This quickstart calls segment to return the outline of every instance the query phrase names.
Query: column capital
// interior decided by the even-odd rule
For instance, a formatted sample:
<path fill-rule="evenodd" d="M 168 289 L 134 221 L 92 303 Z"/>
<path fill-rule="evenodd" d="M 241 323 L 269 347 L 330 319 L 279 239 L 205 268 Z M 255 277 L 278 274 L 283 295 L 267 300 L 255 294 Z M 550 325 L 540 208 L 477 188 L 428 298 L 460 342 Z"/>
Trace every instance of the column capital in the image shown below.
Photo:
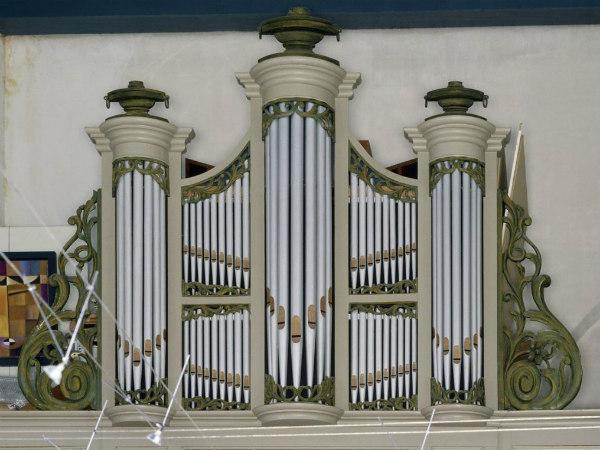
<path fill-rule="evenodd" d="M 128 158 L 147 158 L 161 161 L 168 165 L 169 157 L 169 152 L 184 152 L 188 142 L 195 136 L 192 128 L 179 128 L 169 122 L 151 117 L 131 116 L 121 116 L 108 119 L 98 127 L 86 128 L 86 132 L 100 153 L 112 151 L 113 159 Z"/>
<path fill-rule="evenodd" d="M 509 129 L 499 128 L 482 118 L 470 115 L 449 114 L 436 116 L 428 119 L 415 128 L 406 128 L 404 132 L 405 136 L 413 145 L 413 149 L 415 153 L 426 151 L 430 153 L 430 161 L 445 158 L 469 158 L 485 162 L 485 153 L 489 151 L 501 151 L 508 139 Z"/>
<path fill-rule="evenodd" d="M 252 80 L 258 85 L 260 93 L 265 103 L 284 98 L 306 98 L 318 100 L 334 107 L 336 97 L 340 96 L 351 98 L 353 89 L 358 83 L 361 75 L 354 73 L 348 73 L 337 65 L 329 61 L 313 57 L 297 56 L 281 56 L 264 60 L 255 65 L 249 73 L 250 77 L 238 78 L 239 82 Z M 248 92 L 249 83 L 244 85 Z"/>

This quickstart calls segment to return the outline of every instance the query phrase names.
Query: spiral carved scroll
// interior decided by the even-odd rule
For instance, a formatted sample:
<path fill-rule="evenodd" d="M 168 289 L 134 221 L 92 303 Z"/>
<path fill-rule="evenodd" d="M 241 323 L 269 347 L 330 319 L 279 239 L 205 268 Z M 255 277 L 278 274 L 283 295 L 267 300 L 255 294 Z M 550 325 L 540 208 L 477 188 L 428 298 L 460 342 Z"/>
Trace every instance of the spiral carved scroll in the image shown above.
<path fill-rule="evenodd" d="M 506 193 L 501 193 L 501 223 L 505 228 L 506 243 L 501 253 L 501 304 L 503 365 L 500 374 L 503 380 L 500 387 L 503 406 L 507 409 L 525 410 L 530 409 L 562 409 L 574 399 L 580 388 L 582 380 L 582 367 L 579 349 L 571 334 L 549 309 L 544 299 L 544 289 L 551 285 L 550 277 L 541 273 L 541 253 L 526 235 L 526 230 L 532 221 L 523 208 L 513 202 Z"/>
<path fill-rule="evenodd" d="M 97 322 L 98 305 L 92 297 L 84 316 L 83 325 L 77 336 L 77 342 L 63 373 L 61 383 L 56 387 L 42 370 L 42 365 L 55 365 L 61 361 L 61 355 L 57 349 L 45 323 L 41 319 L 27 339 L 20 353 L 18 368 L 19 385 L 27 400 L 37 409 L 46 410 L 68 410 L 99 409 L 98 398 L 99 369 L 92 357 L 99 342 L 99 328 Z M 89 282 L 87 275 L 100 271 L 100 254 L 97 248 L 97 238 L 100 234 L 100 192 L 98 189 L 86 203 L 78 208 L 76 214 L 68 218 L 68 224 L 76 226 L 76 231 L 62 248 L 69 258 L 62 254 L 58 257 L 57 273 L 49 277 L 49 285 L 56 287 L 54 300 L 50 310 L 45 311 L 48 321 L 63 352 L 67 347 L 71 332 L 85 302 L 87 292 L 86 287 Z"/>

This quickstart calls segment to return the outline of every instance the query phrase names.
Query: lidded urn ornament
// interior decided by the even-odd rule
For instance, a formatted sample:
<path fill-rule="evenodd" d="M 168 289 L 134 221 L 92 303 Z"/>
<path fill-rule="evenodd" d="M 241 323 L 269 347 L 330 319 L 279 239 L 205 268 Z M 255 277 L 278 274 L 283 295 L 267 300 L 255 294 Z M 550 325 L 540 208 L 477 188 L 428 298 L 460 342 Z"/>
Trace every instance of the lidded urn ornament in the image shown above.
<path fill-rule="evenodd" d="M 444 112 L 440 115 L 454 115 L 458 114 L 467 115 L 474 115 L 467 112 L 474 102 L 482 102 L 484 108 L 487 108 L 488 96 L 481 91 L 474 89 L 464 87 L 462 81 L 449 81 L 447 87 L 437 89 L 430 91 L 424 96 L 426 108 L 429 101 L 437 102 Z M 438 117 L 437 115 L 428 118 Z"/>
<path fill-rule="evenodd" d="M 258 62 L 271 58 L 281 56 L 310 56 L 323 59 L 339 65 L 337 61 L 333 59 L 313 52 L 314 47 L 318 43 L 326 36 L 336 36 L 338 42 L 341 29 L 331 21 L 321 18 L 311 16 L 309 9 L 302 7 L 292 7 L 286 16 L 277 17 L 262 22 L 258 30 L 260 39 L 264 35 L 273 35 L 286 48 L 283 52 L 272 54 L 261 58 Z"/>
<path fill-rule="evenodd" d="M 124 113 L 110 117 L 111 118 L 129 116 L 151 117 L 166 121 L 167 119 L 155 116 L 149 114 L 149 110 L 158 102 L 164 102 L 166 108 L 169 108 L 169 96 L 162 91 L 146 88 L 143 81 L 129 81 L 127 88 L 118 89 L 108 92 L 104 98 L 106 102 L 106 107 L 109 108 L 112 102 L 118 102 L 124 110 Z"/>

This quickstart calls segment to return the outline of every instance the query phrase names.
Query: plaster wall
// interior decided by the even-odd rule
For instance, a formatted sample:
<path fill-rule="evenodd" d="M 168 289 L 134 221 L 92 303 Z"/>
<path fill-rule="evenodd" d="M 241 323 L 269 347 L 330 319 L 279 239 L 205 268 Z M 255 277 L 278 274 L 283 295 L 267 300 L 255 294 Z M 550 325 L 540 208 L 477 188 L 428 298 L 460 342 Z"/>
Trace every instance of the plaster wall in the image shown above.
<path fill-rule="evenodd" d="M 525 123 L 529 202 L 534 221 L 529 234 L 542 250 L 545 272 L 552 276 L 553 284 L 547 291 L 547 304 L 575 335 L 583 354 L 584 376 L 582 391 L 570 408 L 600 407 L 600 351 L 597 344 L 600 340 L 600 276 L 600 212 L 599 143 L 600 91 L 596 86 L 600 69 L 600 26 L 530 27 L 344 31 L 340 44 L 331 39 L 318 46 L 320 52 L 340 60 L 343 68 L 363 73 L 363 83 L 351 105 L 351 125 L 358 139 L 370 139 L 375 157 L 386 165 L 413 157 L 401 128 L 415 125 L 438 111 L 436 105 L 424 110 L 423 93 L 457 79 L 490 95 L 489 108 L 473 107 L 473 113 L 484 115 L 495 125 L 513 127 L 513 142 L 519 122 Z M 7 226 L 64 225 L 68 216 L 100 185 L 100 160 L 82 127 L 99 125 L 108 115 L 118 114 L 118 105 L 106 112 L 102 97 L 110 90 L 125 86 L 129 80 L 143 79 L 147 86 L 165 91 L 171 95 L 171 110 L 158 105 L 153 111 L 179 126 L 194 126 L 197 136 L 190 146 L 189 157 L 215 164 L 239 142 L 249 125 L 249 106 L 233 75 L 237 71 L 247 71 L 260 57 L 280 49 L 270 37 L 259 41 L 255 33 L 211 33 L 135 35 L 25 36 L 4 38 L 5 81 L 0 103 L 5 105 L 4 136 L 0 124 L 0 157 L 3 144 L 8 177 L 2 203 Z M 514 143 L 508 144 L 510 160 Z"/>

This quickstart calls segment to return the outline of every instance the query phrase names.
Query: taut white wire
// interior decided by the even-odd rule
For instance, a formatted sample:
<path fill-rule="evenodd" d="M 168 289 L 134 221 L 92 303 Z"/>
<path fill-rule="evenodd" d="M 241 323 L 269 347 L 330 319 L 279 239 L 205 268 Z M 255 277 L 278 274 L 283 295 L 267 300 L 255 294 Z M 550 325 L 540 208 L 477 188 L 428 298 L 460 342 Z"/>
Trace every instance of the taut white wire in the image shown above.
<path fill-rule="evenodd" d="M 103 415 L 108 402 L 107 400 L 106 400 L 100 413 L 97 421 L 90 437 L 90 439 L 86 448 L 86 450 L 90 450 L 92 442 L 98 430 L 99 425 Z"/>
<path fill-rule="evenodd" d="M 432 424 L 435 413 L 435 408 L 433 408 L 431 417 L 430 418 L 424 437 L 421 445 L 420 450 L 423 450 L 427 439 L 427 437 L 430 432 L 431 424 Z"/>
<path fill-rule="evenodd" d="M 62 450 L 62 448 L 57 445 L 49 438 L 44 435 L 42 435 L 44 441 L 48 442 L 51 445 L 58 450 Z"/>

